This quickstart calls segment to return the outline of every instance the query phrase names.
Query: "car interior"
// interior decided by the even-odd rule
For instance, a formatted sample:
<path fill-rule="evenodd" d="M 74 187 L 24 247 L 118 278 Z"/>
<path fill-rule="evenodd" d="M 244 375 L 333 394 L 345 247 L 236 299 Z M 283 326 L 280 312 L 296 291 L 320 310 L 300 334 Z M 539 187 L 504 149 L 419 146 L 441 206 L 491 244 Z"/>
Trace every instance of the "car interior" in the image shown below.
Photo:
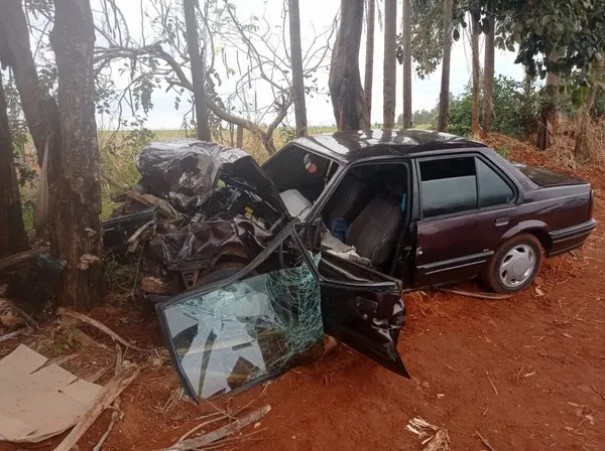
<path fill-rule="evenodd" d="M 332 235 L 347 245 L 354 247 L 357 254 L 370 262 L 372 266 L 385 270 L 391 267 L 394 250 L 402 233 L 407 216 L 408 196 L 407 170 L 403 164 L 383 164 L 366 164 L 350 169 L 336 189 L 322 210 L 322 218 Z"/>
<path fill-rule="evenodd" d="M 263 169 L 272 181 L 280 193 L 295 190 L 311 204 L 317 200 L 339 167 L 335 161 L 309 152 L 302 148 L 296 146 L 292 146 L 281 151 L 273 158 L 269 160 L 263 165 Z"/>
<path fill-rule="evenodd" d="M 343 256 L 382 270 L 387 270 L 392 267 L 392 257 L 400 239 L 405 221 L 408 201 L 408 179 L 406 166 L 401 163 L 368 163 L 351 168 L 339 183 L 322 210 L 321 215 L 326 228 L 322 242 L 322 247 L 336 251 Z M 302 218 L 320 196 L 338 169 L 338 164 L 327 158 L 309 152 L 302 148 L 294 146 L 264 164 L 263 168 L 276 186 L 287 208 L 292 216 Z"/>

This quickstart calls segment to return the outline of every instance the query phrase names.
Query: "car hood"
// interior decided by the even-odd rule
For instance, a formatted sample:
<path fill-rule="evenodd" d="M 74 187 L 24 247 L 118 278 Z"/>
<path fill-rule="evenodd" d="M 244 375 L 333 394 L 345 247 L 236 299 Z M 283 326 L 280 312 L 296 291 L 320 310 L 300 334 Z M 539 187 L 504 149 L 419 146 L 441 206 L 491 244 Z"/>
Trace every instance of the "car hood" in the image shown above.
<path fill-rule="evenodd" d="M 140 184 L 146 192 L 167 200 L 180 211 L 193 214 L 206 202 L 216 189 L 228 186 L 244 189 L 261 199 L 265 200 L 278 214 L 288 216 L 288 212 L 274 184 L 251 156 L 240 149 L 226 147 L 218 144 L 190 139 L 183 139 L 167 142 L 154 142 L 143 149 L 136 159 L 135 164 L 142 177 Z"/>
<path fill-rule="evenodd" d="M 586 183 L 586 182 L 578 178 L 554 172 L 543 167 L 532 166 L 520 163 L 515 163 L 514 166 L 533 182 L 542 187 L 548 187 L 565 185 L 580 184 Z"/>

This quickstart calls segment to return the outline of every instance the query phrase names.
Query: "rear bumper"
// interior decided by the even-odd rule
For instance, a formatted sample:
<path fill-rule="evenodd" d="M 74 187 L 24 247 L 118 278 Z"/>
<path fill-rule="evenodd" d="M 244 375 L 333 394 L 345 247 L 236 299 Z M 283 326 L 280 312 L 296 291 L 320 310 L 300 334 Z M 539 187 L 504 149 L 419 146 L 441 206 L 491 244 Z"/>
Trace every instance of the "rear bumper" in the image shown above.
<path fill-rule="evenodd" d="M 597 223 L 594 219 L 581 224 L 563 229 L 561 229 L 548 233 L 552 244 L 547 254 L 548 256 L 552 256 L 567 252 L 582 246 L 588 237 L 595 228 Z"/>

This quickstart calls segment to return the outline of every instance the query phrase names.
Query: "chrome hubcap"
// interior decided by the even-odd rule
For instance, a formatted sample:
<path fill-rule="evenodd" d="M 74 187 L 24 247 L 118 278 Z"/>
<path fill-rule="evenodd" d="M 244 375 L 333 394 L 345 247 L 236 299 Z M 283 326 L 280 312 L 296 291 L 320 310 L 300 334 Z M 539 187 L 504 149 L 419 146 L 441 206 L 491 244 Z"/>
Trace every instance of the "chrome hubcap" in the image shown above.
<path fill-rule="evenodd" d="M 525 283 L 532 275 L 534 271 L 536 263 L 536 256 L 533 249 L 529 245 L 521 244 L 513 248 L 507 253 L 503 259 L 499 269 L 499 276 L 502 284 L 509 288 L 514 288 Z"/>

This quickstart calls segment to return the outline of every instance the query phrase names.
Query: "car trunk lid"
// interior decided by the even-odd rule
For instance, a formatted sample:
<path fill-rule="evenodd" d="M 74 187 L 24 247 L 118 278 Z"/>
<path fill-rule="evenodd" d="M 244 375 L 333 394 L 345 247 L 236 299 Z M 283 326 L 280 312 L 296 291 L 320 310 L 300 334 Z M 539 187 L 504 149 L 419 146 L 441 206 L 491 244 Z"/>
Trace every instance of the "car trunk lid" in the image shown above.
<path fill-rule="evenodd" d="M 533 166 L 519 163 L 515 163 L 514 166 L 518 169 L 535 184 L 541 187 L 550 187 L 566 185 L 585 184 L 586 182 L 581 179 L 552 171 L 543 167 Z"/>

